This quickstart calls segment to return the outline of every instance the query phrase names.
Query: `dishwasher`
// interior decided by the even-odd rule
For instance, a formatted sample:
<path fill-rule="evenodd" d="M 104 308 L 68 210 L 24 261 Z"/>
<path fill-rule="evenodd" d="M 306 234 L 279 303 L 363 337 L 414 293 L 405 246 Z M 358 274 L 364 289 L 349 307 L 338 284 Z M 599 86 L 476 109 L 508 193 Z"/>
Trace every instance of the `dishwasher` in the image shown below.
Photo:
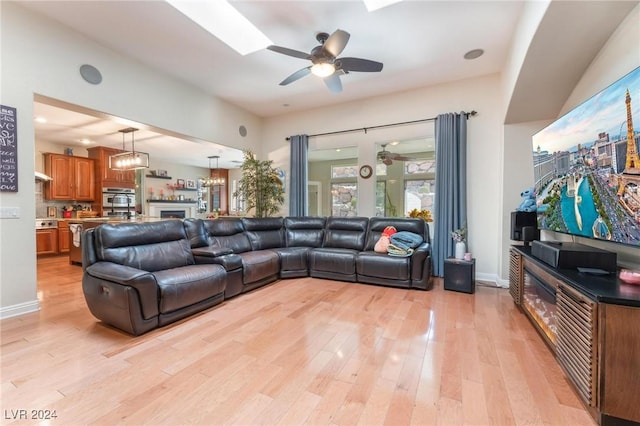
<path fill-rule="evenodd" d="M 70 237 L 69 246 L 69 264 L 75 264 L 82 265 L 82 257 L 81 236 L 83 229 L 83 223 L 69 223 L 69 239 Z"/>

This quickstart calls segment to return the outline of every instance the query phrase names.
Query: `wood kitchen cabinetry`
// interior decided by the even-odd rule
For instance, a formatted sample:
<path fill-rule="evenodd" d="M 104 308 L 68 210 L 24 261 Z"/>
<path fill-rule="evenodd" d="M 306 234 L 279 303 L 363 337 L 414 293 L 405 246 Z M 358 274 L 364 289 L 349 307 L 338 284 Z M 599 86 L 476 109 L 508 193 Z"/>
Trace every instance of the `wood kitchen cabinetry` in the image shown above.
<path fill-rule="evenodd" d="M 105 215 L 105 208 L 102 195 L 104 188 L 116 188 L 135 189 L 135 171 L 121 171 L 109 169 L 109 156 L 124 152 L 123 150 L 100 146 L 87 149 L 89 157 L 95 161 L 95 173 L 96 177 L 95 184 L 95 190 L 98 195 L 96 202 L 92 205 L 93 209 L 99 211 L 101 215 Z"/>
<path fill-rule="evenodd" d="M 58 229 L 54 228 L 49 229 L 36 229 L 36 254 L 39 255 L 58 254 Z"/>
<path fill-rule="evenodd" d="M 69 224 L 65 221 L 58 221 L 58 252 L 61 254 L 69 252 L 70 248 L 70 233 Z"/>
<path fill-rule="evenodd" d="M 44 195 L 45 199 L 54 200 L 95 201 L 95 181 L 94 162 L 91 158 L 80 157 L 58 154 L 46 153 L 44 156 L 44 163 L 45 173 L 52 177 L 52 181 L 46 182 Z"/>
<path fill-rule="evenodd" d="M 135 188 L 135 171 L 121 171 L 109 169 L 109 156 L 124 152 L 123 150 L 100 146 L 87 149 L 89 157 L 95 160 L 96 187 L 100 189 L 96 191 L 101 192 L 103 187 L 130 188 Z"/>
<path fill-rule="evenodd" d="M 573 269 L 555 269 L 543 263 L 531 255 L 529 247 L 513 246 L 510 255 L 510 292 L 516 304 L 520 307 L 554 352 L 558 362 L 588 410 L 600 425 L 640 424 L 640 405 L 637 401 L 640 393 L 640 294 L 634 286 L 621 282 L 615 275 L 595 276 L 581 273 Z M 554 324 L 556 340 L 546 338 L 544 325 L 539 323 L 528 310 L 527 297 L 531 282 L 536 280 L 555 290 L 555 302 L 552 309 L 553 314 L 545 318 Z"/>

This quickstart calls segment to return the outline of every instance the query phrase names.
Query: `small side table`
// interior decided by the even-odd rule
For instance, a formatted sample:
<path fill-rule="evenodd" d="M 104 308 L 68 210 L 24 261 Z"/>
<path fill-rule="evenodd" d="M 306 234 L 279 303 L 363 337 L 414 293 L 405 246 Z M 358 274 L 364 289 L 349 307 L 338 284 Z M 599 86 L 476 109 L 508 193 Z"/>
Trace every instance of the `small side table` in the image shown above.
<path fill-rule="evenodd" d="M 475 258 L 470 261 L 456 259 L 454 258 L 447 258 L 444 262 L 444 289 L 447 290 L 462 292 L 473 294 L 475 291 Z"/>

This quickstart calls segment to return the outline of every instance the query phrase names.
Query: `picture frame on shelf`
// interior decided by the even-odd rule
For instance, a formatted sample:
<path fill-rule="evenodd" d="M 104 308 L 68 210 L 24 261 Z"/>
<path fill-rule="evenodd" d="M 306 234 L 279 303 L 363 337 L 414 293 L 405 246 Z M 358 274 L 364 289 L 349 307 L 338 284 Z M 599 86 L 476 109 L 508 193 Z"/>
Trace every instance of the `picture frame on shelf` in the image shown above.
<path fill-rule="evenodd" d="M 191 179 L 187 179 L 185 185 L 186 189 L 197 189 L 196 185 L 196 181 Z"/>
<path fill-rule="evenodd" d="M 155 175 L 161 177 L 166 177 L 167 175 L 167 170 L 158 169 L 155 171 Z"/>
<path fill-rule="evenodd" d="M 185 187 L 185 180 L 183 179 L 177 179 L 176 182 L 176 189 L 184 189 Z"/>

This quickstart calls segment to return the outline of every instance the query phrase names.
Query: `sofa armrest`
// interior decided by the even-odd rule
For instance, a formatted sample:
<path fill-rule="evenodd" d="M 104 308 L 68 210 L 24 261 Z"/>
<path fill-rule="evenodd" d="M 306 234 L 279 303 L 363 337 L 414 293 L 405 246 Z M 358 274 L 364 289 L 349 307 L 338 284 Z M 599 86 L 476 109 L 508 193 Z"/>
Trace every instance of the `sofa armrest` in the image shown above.
<path fill-rule="evenodd" d="M 430 244 L 425 242 L 416 248 L 411 256 L 411 276 L 412 280 L 423 280 L 425 270 L 424 265 L 428 260 L 430 256 L 431 248 Z"/>
<path fill-rule="evenodd" d="M 201 254 L 198 250 L 201 249 L 194 249 L 193 253 L 196 264 L 218 264 L 224 267 L 227 272 L 233 271 L 242 268 L 242 258 L 237 254 L 232 253 L 230 249 L 215 248 L 208 250 L 204 247 L 205 252 Z M 229 254 L 221 254 L 214 257 L 213 252 L 217 250 L 229 250 Z"/>
<path fill-rule="evenodd" d="M 412 287 L 428 290 L 431 288 L 431 244 L 425 242 L 415 249 L 415 250 L 411 257 L 411 275 Z"/>
<path fill-rule="evenodd" d="M 195 256 L 206 257 L 217 257 L 225 255 L 232 254 L 233 252 L 232 248 L 220 247 L 215 247 L 207 246 L 205 247 L 193 248 L 191 253 Z"/>
<path fill-rule="evenodd" d="M 101 261 L 93 264 L 87 267 L 86 272 L 92 276 L 124 285 L 130 285 L 129 283 L 144 275 L 150 273 L 136 268 L 135 268 L 110 262 Z"/>
<path fill-rule="evenodd" d="M 153 274 L 149 272 L 135 268 L 110 262 L 101 261 L 93 264 L 86 268 L 85 273 L 97 280 L 125 286 L 129 286 L 137 290 L 140 300 L 144 317 L 147 318 L 158 314 L 158 303 L 159 291 L 156 280 Z"/>

